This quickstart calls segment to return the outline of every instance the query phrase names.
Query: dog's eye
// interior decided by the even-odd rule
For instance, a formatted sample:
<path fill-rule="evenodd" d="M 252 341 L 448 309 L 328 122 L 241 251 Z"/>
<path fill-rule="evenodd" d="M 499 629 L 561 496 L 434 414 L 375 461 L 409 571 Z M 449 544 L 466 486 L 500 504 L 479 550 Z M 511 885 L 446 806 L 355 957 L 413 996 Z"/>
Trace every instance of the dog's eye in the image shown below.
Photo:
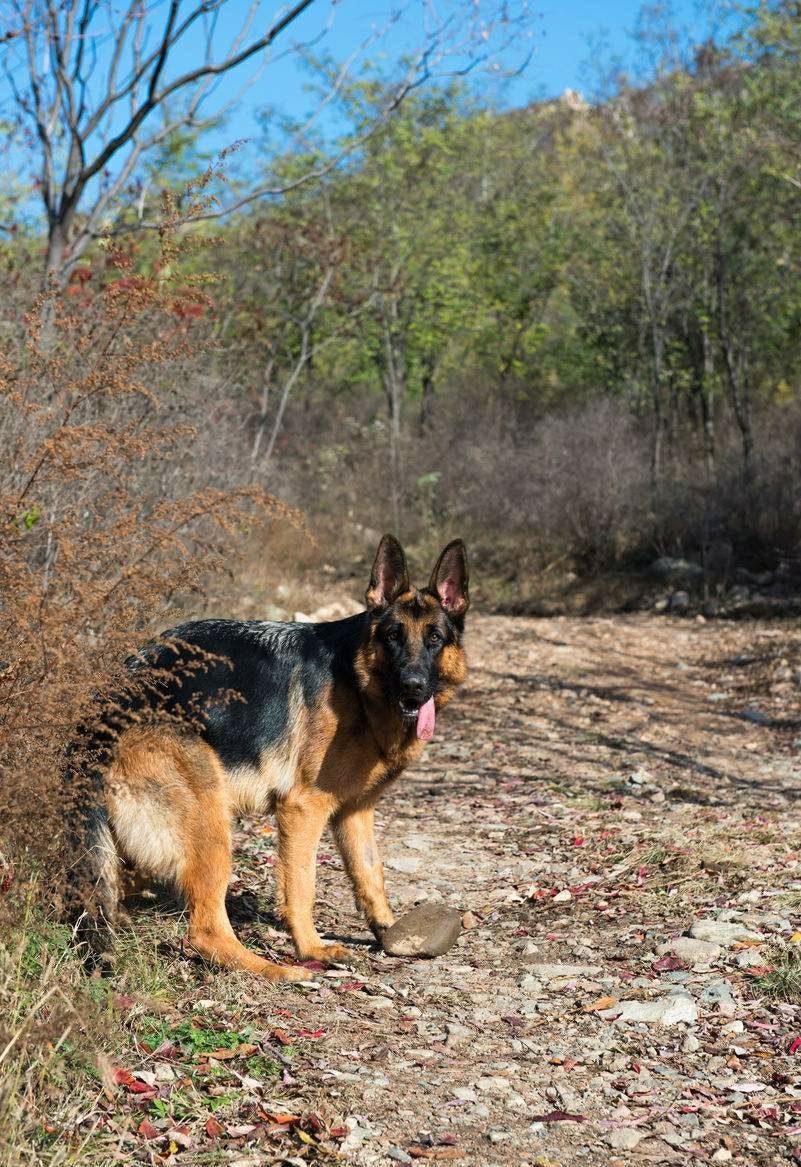
<path fill-rule="evenodd" d="M 393 644 L 397 644 L 401 642 L 403 638 L 403 633 L 401 628 L 398 624 L 390 627 L 387 631 L 386 635 L 388 640 Z"/>
<path fill-rule="evenodd" d="M 429 644 L 433 647 L 437 647 L 444 643 L 444 638 L 441 632 L 436 628 L 431 628 L 428 632 L 427 637 Z"/>

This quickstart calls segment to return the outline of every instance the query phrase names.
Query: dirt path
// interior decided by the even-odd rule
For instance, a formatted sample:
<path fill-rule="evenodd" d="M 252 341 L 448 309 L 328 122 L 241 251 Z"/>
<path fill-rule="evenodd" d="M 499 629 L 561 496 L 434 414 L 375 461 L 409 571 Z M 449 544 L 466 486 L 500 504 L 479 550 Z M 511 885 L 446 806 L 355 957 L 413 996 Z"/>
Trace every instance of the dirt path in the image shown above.
<path fill-rule="evenodd" d="M 288 1031 L 294 1053 L 281 1085 L 251 1084 L 238 1113 L 248 1123 L 267 1106 L 321 1116 L 320 1143 L 356 1165 L 451 1160 L 477 1165 L 500 1164 L 773 1163 L 801 1161 L 801 1054 L 790 1053 L 801 1029 L 797 1006 L 761 998 L 757 978 L 801 923 L 801 814 L 798 803 L 801 736 L 801 636 L 788 627 L 702 623 L 650 617 L 534 620 L 474 618 L 470 634 L 471 677 L 419 766 L 385 796 L 379 823 L 392 901 L 405 908 L 424 898 L 441 899 L 473 914 L 473 925 L 447 955 L 433 962 L 393 960 L 370 949 L 333 851 L 320 855 L 319 925 L 329 936 L 348 936 L 358 956 L 352 969 L 323 972 L 312 989 L 232 991 L 230 977 L 198 972 L 182 1008 L 253 1024 L 266 1034 Z M 240 835 L 239 900 L 247 909 L 251 890 L 265 906 L 273 837 L 254 821 Z M 286 953 L 285 939 L 246 909 L 238 926 L 248 941 Z M 271 1163 L 250 1128 L 220 1162 Z M 298 1142 L 295 1155 L 326 1155 Z M 670 944 L 694 925 L 695 938 Z"/>

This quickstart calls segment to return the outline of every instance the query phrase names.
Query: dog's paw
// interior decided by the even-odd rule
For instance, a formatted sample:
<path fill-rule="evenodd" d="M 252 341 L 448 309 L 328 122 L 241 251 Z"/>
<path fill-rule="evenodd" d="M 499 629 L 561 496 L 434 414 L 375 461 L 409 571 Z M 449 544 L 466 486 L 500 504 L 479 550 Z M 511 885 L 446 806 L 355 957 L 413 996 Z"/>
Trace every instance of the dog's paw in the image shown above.
<path fill-rule="evenodd" d="M 322 942 L 318 945 L 312 946 L 301 953 L 301 959 L 310 960 L 315 960 L 327 963 L 339 963 L 352 964 L 355 958 L 353 952 L 344 945 L 334 942 Z"/>

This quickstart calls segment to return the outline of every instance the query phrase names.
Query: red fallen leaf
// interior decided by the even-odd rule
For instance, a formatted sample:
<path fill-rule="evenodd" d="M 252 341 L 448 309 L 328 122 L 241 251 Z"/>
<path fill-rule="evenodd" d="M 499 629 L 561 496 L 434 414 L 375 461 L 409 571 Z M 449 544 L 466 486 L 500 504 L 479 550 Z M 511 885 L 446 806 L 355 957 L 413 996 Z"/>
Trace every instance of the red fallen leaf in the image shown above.
<path fill-rule="evenodd" d="M 115 994 L 112 999 L 114 1007 L 121 1010 L 126 1010 L 132 1008 L 136 1002 L 132 997 L 124 994 Z"/>
<path fill-rule="evenodd" d="M 276 1015 L 293 1019 L 294 1015 L 293 1011 L 285 1008 L 279 1008 L 274 1010 Z"/>
<path fill-rule="evenodd" d="M 204 1055 L 207 1059 L 224 1060 L 229 1060 L 238 1056 L 238 1050 L 226 1048 L 221 1048 L 210 1051 Z"/>
<path fill-rule="evenodd" d="M 311 971 L 324 971 L 329 967 L 329 963 L 313 959 L 301 961 L 298 963 L 303 967 Z"/>
<path fill-rule="evenodd" d="M 162 1137 L 162 1134 L 149 1119 L 145 1118 L 141 1122 L 137 1128 L 137 1132 L 141 1137 L 149 1140 Z"/>
<path fill-rule="evenodd" d="M 673 955 L 668 954 L 651 963 L 651 968 L 655 971 L 659 972 L 668 971 L 675 971 L 684 969 L 685 965 L 679 958 Z"/>
<path fill-rule="evenodd" d="M 113 1077 L 116 1084 L 122 1086 L 131 1093 L 140 1094 L 147 1094 L 153 1098 L 156 1094 L 156 1090 L 146 1084 L 135 1078 L 131 1072 L 123 1069 L 115 1069 L 113 1073 Z"/>
<path fill-rule="evenodd" d="M 343 1139 L 348 1133 L 348 1128 L 345 1126 L 337 1126 L 329 1128 L 328 1137 L 332 1139 Z"/>
<path fill-rule="evenodd" d="M 179 1048 L 167 1039 L 151 1051 L 154 1058 L 162 1060 L 169 1060 L 178 1057 L 179 1053 Z"/>
<path fill-rule="evenodd" d="M 278 1028 L 271 1029 L 271 1036 L 277 1040 L 281 1044 L 287 1046 L 292 1045 L 295 1039 L 285 1030 Z"/>
<path fill-rule="evenodd" d="M 13 867 L 7 863 L 0 863 L 0 894 L 6 894 L 11 888 L 13 881 Z"/>
<path fill-rule="evenodd" d="M 791 1041 L 788 1050 L 789 1054 L 793 1055 L 797 1053 L 801 1047 L 801 1038 L 796 1038 Z"/>
<path fill-rule="evenodd" d="M 581 847 L 585 845 L 585 840 L 584 836 L 576 834 L 572 837 L 571 841 L 571 845 L 575 847 Z"/>
<path fill-rule="evenodd" d="M 207 1136 L 213 1139 L 221 1137 L 225 1132 L 224 1126 L 215 1118 L 212 1117 L 207 1119 L 205 1125 L 205 1131 Z"/>
<path fill-rule="evenodd" d="M 774 967 L 764 965 L 751 966 L 745 970 L 748 975 L 754 978 L 760 977 L 774 971 Z"/>
<path fill-rule="evenodd" d="M 339 991 L 357 991 L 366 987 L 366 983 L 356 980 L 348 980 L 339 983 Z"/>
<path fill-rule="evenodd" d="M 445 1146 L 454 1146 L 457 1142 L 457 1137 L 454 1133 L 448 1132 L 442 1132 L 437 1138 L 437 1144 Z"/>
<path fill-rule="evenodd" d="M 556 1110 L 543 1115 L 532 1116 L 530 1121 L 546 1123 L 564 1121 L 585 1122 L 585 1116 L 581 1115 L 576 1115 L 563 1111 Z"/>
<path fill-rule="evenodd" d="M 326 1031 L 324 1028 L 313 1029 L 315 1030 L 303 1029 L 295 1030 L 297 1037 L 310 1038 L 319 1038 L 325 1035 Z"/>
<path fill-rule="evenodd" d="M 323 1130 L 325 1125 L 323 1121 L 318 1115 L 311 1111 L 306 1117 L 305 1123 L 304 1125 L 317 1133 Z"/>

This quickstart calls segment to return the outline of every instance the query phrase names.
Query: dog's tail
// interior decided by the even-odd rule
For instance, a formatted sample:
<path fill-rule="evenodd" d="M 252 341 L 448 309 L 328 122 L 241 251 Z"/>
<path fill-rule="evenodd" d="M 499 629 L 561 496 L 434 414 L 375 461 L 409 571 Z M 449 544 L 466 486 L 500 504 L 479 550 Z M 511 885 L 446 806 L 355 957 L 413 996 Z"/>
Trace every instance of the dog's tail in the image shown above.
<path fill-rule="evenodd" d="M 106 772 L 111 761 L 110 737 L 107 733 L 88 734 L 81 729 L 69 748 L 62 773 L 66 806 L 66 914 L 76 941 L 81 946 L 87 967 L 94 969 L 108 964 L 110 960 L 113 928 L 119 902 L 120 886 L 120 859 L 105 805 L 104 790 Z"/>

